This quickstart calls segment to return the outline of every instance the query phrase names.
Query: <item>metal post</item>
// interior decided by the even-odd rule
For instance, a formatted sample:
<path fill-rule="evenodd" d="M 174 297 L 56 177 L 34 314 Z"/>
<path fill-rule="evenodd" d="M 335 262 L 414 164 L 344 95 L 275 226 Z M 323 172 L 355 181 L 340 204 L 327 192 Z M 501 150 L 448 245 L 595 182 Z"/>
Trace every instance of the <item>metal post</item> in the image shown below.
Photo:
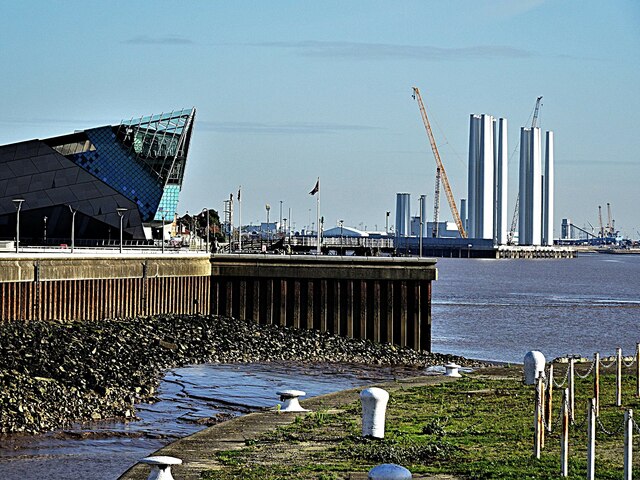
<path fill-rule="evenodd" d="M 587 480 L 595 480 L 595 434 L 596 430 L 595 403 L 595 399 L 592 398 L 589 403 L 587 415 L 588 417 L 588 434 L 587 457 Z"/>
<path fill-rule="evenodd" d="M 22 203 L 26 200 L 19 198 L 18 199 L 14 199 L 12 200 L 15 205 L 17 213 L 16 222 L 16 241 L 15 250 L 16 254 L 19 253 L 20 233 L 20 215 L 21 207 Z"/>
<path fill-rule="evenodd" d="M 636 346 L 635 365 L 636 365 L 636 397 L 640 397 L 640 343 L 637 343 Z"/>
<path fill-rule="evenodd" d="M 616 406 L 622 406 L 622 384 L 621 386 L 622 380 L 622 350 L 619 346 L 616 350 Z"/>
<path fill-rule="evenodd" d="M 569 388 L 565 388 L 563 396 L 562 417 L 562 432 L 560 440 L 561 444 L 561 477 L 568 477 L 569 432 Z"/>
<path fill-rule="evenodd" d="M 547 422 L 546 428 L 548 432 L 552 432 L 552 411 L 553 389 L 553 384 L 554 380 L 553 377 L 554 371 L 553 364 L 552 362 L 549 366 L 548 378 L 547 383 L 545 409 L 545 417 Z"/>
<path fill-rule="evenodd" d="M 534 438 L 534 455 L 536 459 L 540 459 L 540 455 L 542 446 L 542 414 L 543 378 L 541 374 L 536 381 L 536 387 L 535 400 L 536 404 L 535 409 Z"/>
<path fill-rule="evenodd" d="M 206 214 L 206 252 L 210 252 L 209 246 L 210 246 L 209 240 L 210 228 L 209 215 L 209 211 L 207 208 L 203 208 L 202 213 Z"/>
<path fill-rule="evenodd" d="M 278 232 L 281 233 L 282 231 L 282 210 L 283 202 L 284 201 L 280 200 L 280 206 L 279 217 L 279 221 Z"/>
<path fill-rule="evenodd" d="M 164 237 L 165 233 L 165 225 L 166 213 L 163 213 L 162 216 L 162 221 L 161 240 L 161 251 L 164 255 L 165 247 L 165 241 Z"/>
<path fill-rule="evenodd" d="M 271 208 L 269 204 L 267 204 L 265 205 L 266 213 L 266 217 L 267 237 L 267 245 L 271 244 L 270 243 L 270 229 L 269 220 L 270 208 Z"/>
<path fill-rule="evenodd" d="M 575 421 L 575 379 L 574 375 L 575 371 L 574 362 L 575 364 L 575 359 L 570 357 L 569 362 L 569 373 L 568 377 L 569 395 L 569 401 L 570 417 L 572 425 Z"/>
<path fill-rule="evenodd" d="M 46 216 L 45 215 L 43 219 L 44 221 L 44 231 L 43 242 L 46 246 L 47 238 L 47 223 L 48 217 Z"/>
<path fill-rule="evenodd" d="M 385 233 L 387 234 L 389 233 L 389 229 L 388 225 L 389 223 L 389 219 L 390 211 L 386 211 L 385 229 Z"/>
<path fill-rule="evenodd" d="M 74 253 L 75 243 L 75 216 L 77 212 L 77 208 L 76 210 L 73 209 L 71 205 L 68 205 L 70 210 L 72 214 L 71 236 L 71 253 Z"/>
<path fill-rule="evenodd" d="M 422 258 L 423 244 L 423 201 L 424 195 L 421 195 L 419 199 L 419 203 L 420 207 L 419 212 L 419 257 Z"/>
<path fill-rule="evenodd" d="M 119 251 L 122 255 L 123 251 L 123 218 L 124 212 L 128 210 L 125 208 L 119 207 L 115 209 L 120 218 L 120 236 L 119 247 Z"/>
<path fill-rule="evenodd" d="M 624 421 L 625 428 L 624 451 L 624 471 L 623 480 L 632 480 L 632 472 L 633 428 L 633 412 L 630 408 L 625 414 Z"/>
<path fill-rule="evenodd" d="M 599 398 L 599 394 L 600 390 L 599 386 L 600 372 L 599 374 L 600 360 L 600 354 L 595 352 L 594 357 L 594 363 L 593 372 L 594 386 L 593 384 L 594 390 L 595 406 L 596 416 L 600 417 L 599 416 L 599 404 L 600 406 Z"/>

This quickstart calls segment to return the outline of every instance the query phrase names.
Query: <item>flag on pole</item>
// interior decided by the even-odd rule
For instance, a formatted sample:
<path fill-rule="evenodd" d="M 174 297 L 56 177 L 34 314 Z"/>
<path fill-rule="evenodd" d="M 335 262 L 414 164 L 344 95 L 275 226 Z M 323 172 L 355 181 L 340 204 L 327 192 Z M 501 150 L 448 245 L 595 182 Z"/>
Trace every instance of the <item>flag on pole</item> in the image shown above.
<path fill-rule="evenodd" d="M 319 176 L 315 185 L 311 191 L 308 193 L 313 196 L 314 195 L 319 192 Z"/>
<path fill-rule="evenodd" d="M 238 203 L 241 199 L 241 187 L 239 187 L 237 195 L 237 197 Z"/>

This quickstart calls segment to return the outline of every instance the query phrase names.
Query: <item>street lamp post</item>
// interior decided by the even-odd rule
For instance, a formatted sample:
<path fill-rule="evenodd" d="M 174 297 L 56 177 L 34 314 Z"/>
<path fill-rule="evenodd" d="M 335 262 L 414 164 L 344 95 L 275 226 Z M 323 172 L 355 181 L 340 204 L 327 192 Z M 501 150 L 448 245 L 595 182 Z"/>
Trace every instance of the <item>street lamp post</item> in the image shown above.
<path fill-rule="evenodd" d="M 284 201 L 280 200 L 280 209 L 279 222 L 279 226 L 278 230 L 280 234 L 282 231 L 282 220 L 283 222 L 282 213 L 283 202 Z"/>
<path fill-rule="evenodd" d="M 287 240 L 287 218 L 283 218 L 283 227 L 282 231 L 283 245 Z"/>
<path fill-rule="evenodd" d="M 343 220 L 339 220 L 340 230 L 340 241 L 341 255 L 342 255 L 344 251 L 343 236 L 343 226 L 344 222 Z"/>
<path fill-rule="evenodd" d="M 210 251 L 210 242 L 209 244 L 210 228 L 209 211 L 207 208 L 203 208 L 202 212 L 205 213 L 206 217 L 206 249 L 209 254 Z"/>
<path fill-rule="evenodd" d="M 17 213 L 16 222 L 16 253 L 20 252 L 19 251 L 20 231 L 20 213 L 22 204 L 25 200 L 21 198 L 17 198 L 19 199 L 14 199 L 12 200 L 15 205 Z"/>
<path fill-rule="evenodd" d="M 74 253 L 75 239 L 75 216 L 77 212 L 77 208 L 76 210 L 73 209 L 71 205 L 68 205 L 70 210 L 72 214 L 71 236 L 71 253 Z"/>
<path fill-rule="evenodd" d="M 165 228 L 166 212 L 163 211 L 162 216 L 162 221 L 161 240 L 161 250 L 162 254 L 164 254 L 165 248 L 165 237 L 164 239 L 165 232 Z"/>
<path fill-rule="evenodd" d="M 119 252 L 123 254 L 123 218 L 124 214 L 127 210 L 128 209 L 122 207 L 118 207 L 116 210 L 118 215 L 120 218 L 120 231 Z"/>
<path fill-rule="evenodd" d="M 472 244 L 469 244 L 467 245 L 468 249 L 468 258 L 470 258 L 470 249 L 472 248 Z"/>
<path fill-rule="evenodd" d="M 386 211 L 386 218 L 385 229 L 385 233 L 389 234 L 389 219 L 390 211 Z"/>
<path fill-rule="evenodd" d="M 270 208 L 271 208 L 269 204 L 267 204 L 265 206 L 266 212 L 266 216 L 267 236 L 267 243 L 270 244 L 270 231 L 269 218 Z"/>
<path fill-rule="evenodd" d="M 43 217 L 44 223 L 44 229 L 43 242 L 46 246 L 47 238 L 47 221 L 48 217 L 46 216 Z"/>

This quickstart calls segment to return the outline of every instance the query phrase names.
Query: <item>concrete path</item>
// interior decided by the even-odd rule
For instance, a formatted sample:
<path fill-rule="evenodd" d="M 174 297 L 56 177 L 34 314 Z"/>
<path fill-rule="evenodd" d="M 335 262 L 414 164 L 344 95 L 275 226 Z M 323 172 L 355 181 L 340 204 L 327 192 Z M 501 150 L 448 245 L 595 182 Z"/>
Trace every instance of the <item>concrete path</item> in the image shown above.
<path fill-rule="evenodd" d="M 253 413 L 213 426 L 172 443 L 153 454 L 177 457 L 183 459 L 183 465 L 171 468 L 176 480 L 199 480 L 202 471 L 219 469 L 221 465 L 215 458 L 214 451 L 241 449 L 246 446 L 246 440 L 255 439 L 263 433 L 293 422 L 296 416 L 305 414 L 279 413 L 272 411 Z M 314 411 L 335 409 L 358 400 L 362 387 L 317 397 L 301 402 L 304 407 Z M 376 385 L 390 392 L 408 387 L 438 384 L 456 380 L 442 375 L 435 375 L 399 380 L 395 382 Z M 149 466 L 136 464 L 121 476 L 119 480 L 146 480 L 149 473 Z M 366 472 L 355 472 L 345 477 L 354 480 L 367 478 Z M 429 478 L 443 480 L 457 478 L 447 475 L 433 477 L 413 477 L 425 479 Z M 274 406 L 277 400 L 274 392 Z"/>

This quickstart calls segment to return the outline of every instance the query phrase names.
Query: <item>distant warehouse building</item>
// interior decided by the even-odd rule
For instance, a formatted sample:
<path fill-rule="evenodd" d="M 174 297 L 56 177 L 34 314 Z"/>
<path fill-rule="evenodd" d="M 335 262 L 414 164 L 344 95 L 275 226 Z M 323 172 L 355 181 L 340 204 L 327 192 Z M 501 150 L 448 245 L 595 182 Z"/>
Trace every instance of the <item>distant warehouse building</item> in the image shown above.
<path fill-rule="evenodd" d="M 74 228 L 76 239 L 85 240 L 119 238 L 120 215 L 123 215 L 123 238 L 130 240 L 142 240 L 151 238 L 151 227 L 159 225 L 163 217 L 172 222 L 183 180 L 195 113 L 195 108 L 123 121 L 118 125 L 98 127 L 44 140 L 32 140 L 0 146 L 0 239 L 11 239 L 15 237 L 16 223 L 16 205 L 20 203 L 20 237 L 22 242 L 34 244 L 68 240 L 71 234 L 72 211 L 76 211 Z"/>

